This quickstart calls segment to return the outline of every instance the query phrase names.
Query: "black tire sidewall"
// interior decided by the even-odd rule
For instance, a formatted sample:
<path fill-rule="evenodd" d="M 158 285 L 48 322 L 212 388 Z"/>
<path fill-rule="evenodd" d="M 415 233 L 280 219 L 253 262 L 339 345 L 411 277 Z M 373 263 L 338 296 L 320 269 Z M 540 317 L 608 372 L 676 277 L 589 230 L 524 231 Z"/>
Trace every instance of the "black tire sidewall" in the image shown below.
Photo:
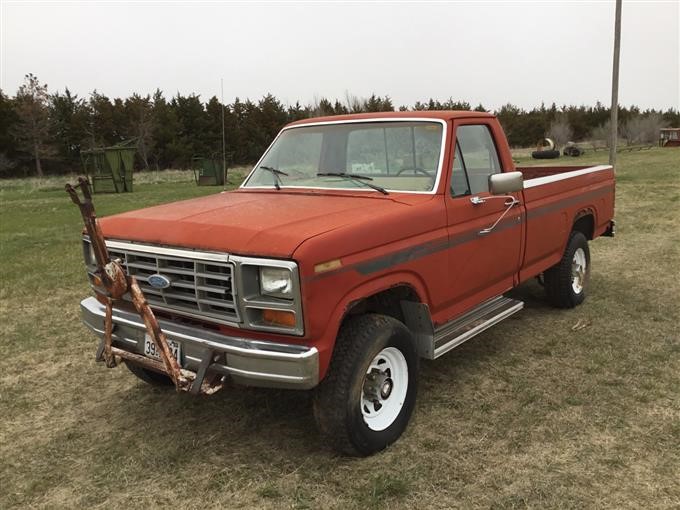
<path fill-rule="evenodd" d="M 589 284 L 590 274 L 590 253 L 587 239 L 583 233 L 578 231 L 573 231 L 570 236 L 562 258 L 559 263 L 554 266 L 544 273 L 545 287 L 549 300 L 553 305 L 562 308 L 572 308 L 582 303 L 585 299 Z M 580 293 L 575 292 L 572 285 L 572 265 L 574 254 L 579 248 L 583 248 L 586 259 L 586 275 L 583 287 Z"/>
<path fill-rule="evenodd" d="M 531 154 L 532 158 L 537 159 L 555 159 L 560 157 L 560 150 L 543 150 L 541 151 L 533 151 Z"/>
<path fill-rule="evenodd" d="M 160 387 L 170 387 L 175 385 L 169 376 L 150 370 L 146 369 L 138 365 L 126 362 L 124 363 L 131 373 L 141 380 L 150 385 Z"/>
<path fill-rule="evenodd" d="M 404 325 L 394 320 L 388 328 L 381 330 L 373 341 L 366 344 L 360 363 L 356 364 L 352 377 L 352 383 L 349 388 L 346 411 L 347 427 L 352 444 L 360 454 L 367 455 L 381 450 L 395 442 L 407 427 L 414 408 L 417 394 L 418 356 L 410 333 Z M 395 347 L 402 353 L 406 361 L 408 369 L 408 387 L 404 403 L 397 417 L 390 426 L 380 432 L 370 429 L 364 420 L 361 410 L 361 401 L 365 376 L 371 362 L 378 353 L 388 347 Z"/>

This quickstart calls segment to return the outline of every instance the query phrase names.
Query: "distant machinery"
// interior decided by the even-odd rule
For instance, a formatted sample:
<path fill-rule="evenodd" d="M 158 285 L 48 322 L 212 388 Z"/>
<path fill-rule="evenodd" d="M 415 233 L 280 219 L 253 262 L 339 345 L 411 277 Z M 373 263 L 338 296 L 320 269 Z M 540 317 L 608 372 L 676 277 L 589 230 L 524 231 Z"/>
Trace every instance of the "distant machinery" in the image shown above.
<path fill-rule="evenodd" d="M 221 159 L 221 153 L 219 154 L 213 154 L 212 158 L 196 157 L 192 157 L 192 166 L 194 173 L 195 180 L 198 186 L 224 185 L 225 181 L 225 170 L 224 163 Z"/>
<path fill-rule="evenodd" d="M 680 147 L 680 128 L 663 128 L 660 130 L 659 145 L 661 147 Z"/>
<path fill-rule="evenodd" d="M 134 158 L 137 151 L 136 140 L 129 140 L 113 146 L 96 148 L 81 151 L 80 155 L 82 164 L 85 172 L 91 182 L 95 193 L 106 192 L 133 192 L 133 174 Z"/>

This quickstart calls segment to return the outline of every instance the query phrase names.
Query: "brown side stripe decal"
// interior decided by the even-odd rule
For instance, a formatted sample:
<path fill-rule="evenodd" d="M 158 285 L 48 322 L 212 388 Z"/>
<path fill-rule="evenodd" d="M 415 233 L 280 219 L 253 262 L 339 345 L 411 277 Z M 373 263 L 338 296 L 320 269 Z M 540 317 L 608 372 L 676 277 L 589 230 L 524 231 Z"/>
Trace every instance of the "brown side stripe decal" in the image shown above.
<path fill-rule="evenodd" d="M 363 275 L 367 275 L 384 270 L 388 268 L 431 255 L 440 251 L 445 250 L 479 239 L 480 235 L 478 229 L 474 229 L 456 235 L 450 238 L 444 237 L 405 249 L 393 252 L 367 261 L 361 262 L 324 273 L 306 278 L 309 282 L 353 269 Z M 593 199 L 609 193 L 613 186 L 607 186 L 600 189 L 585 193 L 576 197 L 572 197 L 528 211 L 527 216 L 529 220 L 552 213 L 587 200 Z M 489 235 L 493 235 L 519 224 L 514 213 L 509 218 L 503 219 Z"/>
<path fill-rule="evenodd" d="M 561 209 L 575 205 L 583 201 L 598 198 L 611 192 L 613 186 L 609 185 L 608 186 L 573 197 L 561 200 L 555 203 L 546 205 L 535 209 L 529 210 L 527 213 L 527 218 L 531 219 L 556 212 Z"/>

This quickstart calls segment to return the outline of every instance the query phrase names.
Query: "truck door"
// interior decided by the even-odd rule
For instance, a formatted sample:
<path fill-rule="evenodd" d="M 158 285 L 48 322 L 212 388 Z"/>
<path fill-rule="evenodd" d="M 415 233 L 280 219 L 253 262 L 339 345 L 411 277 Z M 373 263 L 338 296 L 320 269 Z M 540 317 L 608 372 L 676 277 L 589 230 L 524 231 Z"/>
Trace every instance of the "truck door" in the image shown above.
<path fill-rule="evenodd" d="M 522 207 L 515 205 L 490 233 L 482 234 L 482 230 L 492 226 L 501 216 L 511 201 L 490 195 L 488 183 L 489 175 L 502 171 L 495 142 L 490 125 L 476 118 L 472 124 L 470 119 L 458 121 L 455 125 L 455 151 L 446 198 L 449 245 L 448 253 L 451 301 L 448 308 L 451 315 L 456 315 L 487 299 L 503 293 L 511 288 L 519 267 L 522 236 Z M 513 195 L 520 201 L 522 197 L 520 192 Z"/>

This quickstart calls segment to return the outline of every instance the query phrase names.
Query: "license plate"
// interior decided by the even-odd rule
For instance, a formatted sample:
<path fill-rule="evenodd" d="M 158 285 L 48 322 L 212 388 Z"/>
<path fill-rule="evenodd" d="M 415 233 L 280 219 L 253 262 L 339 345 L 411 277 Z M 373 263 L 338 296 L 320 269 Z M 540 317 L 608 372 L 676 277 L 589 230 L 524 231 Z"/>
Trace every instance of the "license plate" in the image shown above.
<path fill-rule="evenodd" d="M 145 333 L 144 354 L 148 357 L 158 360 L 161 360 L 161 358 L 159 350 L 148 333 Z M 178 364 L 180 364 L 181 348 L 181 344 L 172 340 L 167 339 L 167 343 L 173 356 L 176 360 Z"/>

